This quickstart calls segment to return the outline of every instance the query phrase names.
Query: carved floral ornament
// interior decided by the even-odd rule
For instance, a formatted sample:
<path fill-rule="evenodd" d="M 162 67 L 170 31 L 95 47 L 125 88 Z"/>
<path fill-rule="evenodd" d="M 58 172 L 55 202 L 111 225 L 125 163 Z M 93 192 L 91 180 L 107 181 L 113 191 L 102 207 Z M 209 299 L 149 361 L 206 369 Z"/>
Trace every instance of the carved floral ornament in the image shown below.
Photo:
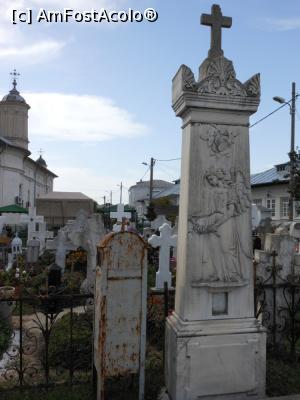
<path fill-rule="evenodd" d="M 199 82 L 196 82 L 194 75 L 190 68 L 185 65 L 181 65 L 182 75 L 182 85 L 183 91 L 192 91 L 201 94 L 209 94 L 223 96 L 230 96 L 251 97 L 260 98 L 260 74 L 255 75 L 243 84 L 237 79 L 232 62 L 223 56 L 213 58 L 207 58 L 200 67 L 201 74 Z"/>

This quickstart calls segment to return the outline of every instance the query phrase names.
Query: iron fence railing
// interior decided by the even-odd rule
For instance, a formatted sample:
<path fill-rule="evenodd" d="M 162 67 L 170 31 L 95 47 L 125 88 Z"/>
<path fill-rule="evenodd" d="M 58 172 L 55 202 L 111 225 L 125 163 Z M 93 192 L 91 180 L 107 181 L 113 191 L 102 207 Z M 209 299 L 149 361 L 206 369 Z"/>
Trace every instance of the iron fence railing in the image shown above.
<path fill-rule="evenodd" d="M 277 254 L 274 250 L 271 254 L 271 265 L 267 266 L 261 275 L 256 270 L 257 265 L 254 262 L 255 280 L 255 288 L 254 293 L 255 303 L 254 305 L 255 317 L 261 320 L 262 324 L 267 328 L 267 347 L 268 353 L 273 353 L 288 356 L 293 359 L 297 359 L 300 352 L 300 276 L 293 274 L 283 274 L 282 267 L 276 263 Z"/>

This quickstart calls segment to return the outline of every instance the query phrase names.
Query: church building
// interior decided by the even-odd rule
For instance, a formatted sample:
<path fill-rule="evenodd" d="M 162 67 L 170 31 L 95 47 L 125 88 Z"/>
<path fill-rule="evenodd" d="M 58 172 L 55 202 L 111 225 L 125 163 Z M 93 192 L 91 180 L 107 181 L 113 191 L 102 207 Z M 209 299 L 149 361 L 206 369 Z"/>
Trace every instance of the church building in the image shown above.
<path fill-rule="evenodd" d="M 46 194 L 53 191 L 53 181 L 57 176 L 47 168 L 47 164 L 41 155 L 36 161 L 30 157 L 31 153 L 28 149 L 29 140 L 28 137 L 28 112 L 30 107 L 26 102 L 17 89 L 17 83 L 16 79 L 19 74 L 15 71 L 11 74 L 13 77 L 13 88 L 0 102 L 0 207 L 17 204 L 22 207 L 27 208 L 35 205 L 36 198 L 40 195 Z"/>

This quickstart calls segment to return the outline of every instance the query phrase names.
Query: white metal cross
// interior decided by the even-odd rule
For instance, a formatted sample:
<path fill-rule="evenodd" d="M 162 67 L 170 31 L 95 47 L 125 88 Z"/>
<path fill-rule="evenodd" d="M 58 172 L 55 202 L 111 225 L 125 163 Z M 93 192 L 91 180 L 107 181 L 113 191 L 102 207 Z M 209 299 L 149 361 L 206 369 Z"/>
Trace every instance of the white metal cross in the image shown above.
<path fill-rule="evenodd" d="M 170 247 L 177 247 L 177 235 L 172 235 L 172 229 L 170 225 L 165 222 L 159 229 L 161 235 L 153 235 L 149 238 L 148 243 L 153 247 L 159 247 L 159 268 L 156 274 L 156 289 L 160 289 L 164 288 L 164 282 L 167 282 L 169 288 L 171 285 L 171 280 L 172 276 L 170 272 Z"/>
<path fill-rule="evenodd" d="M 112 218 L 116 218 L 118 222 L 122 222 L 123 218 L 131 219 L 131 213 L 129 212 L 125 212 L 124 209 L 124 204 L 119 203 L 117 207 L 117 212 L 110 212 L 110 217 Z"/>

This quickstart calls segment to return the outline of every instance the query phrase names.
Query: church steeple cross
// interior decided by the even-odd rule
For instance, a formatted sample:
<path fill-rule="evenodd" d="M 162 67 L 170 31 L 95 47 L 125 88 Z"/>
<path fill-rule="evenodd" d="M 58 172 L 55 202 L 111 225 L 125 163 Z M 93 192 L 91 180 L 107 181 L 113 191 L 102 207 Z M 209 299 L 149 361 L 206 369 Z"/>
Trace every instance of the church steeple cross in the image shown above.
<path fill-rule="evenodd" d="M 211 57 L 217 57 L 223 55 L 223 51 L 221 45 L 221 36 L 222 28 L 230 28 L 232 24 L 232 17 L 224 17 L 222 14 L 221 9 L 219 5 L 213 4 L 211 10 L 211 14 L 201 14 L 201 25 L 211 26 L 211 46 L 208 54 L 210 58 Z"/>
<path fill-rule="evenodd" d="M 21 74 L 17 72 L 15 68 L 13 71 L 13 72 L 10 73 L 10 74 L 13 78 L 13 89 L 16 90 L 17 83 L 17 79 L 20 75 Z"/>

